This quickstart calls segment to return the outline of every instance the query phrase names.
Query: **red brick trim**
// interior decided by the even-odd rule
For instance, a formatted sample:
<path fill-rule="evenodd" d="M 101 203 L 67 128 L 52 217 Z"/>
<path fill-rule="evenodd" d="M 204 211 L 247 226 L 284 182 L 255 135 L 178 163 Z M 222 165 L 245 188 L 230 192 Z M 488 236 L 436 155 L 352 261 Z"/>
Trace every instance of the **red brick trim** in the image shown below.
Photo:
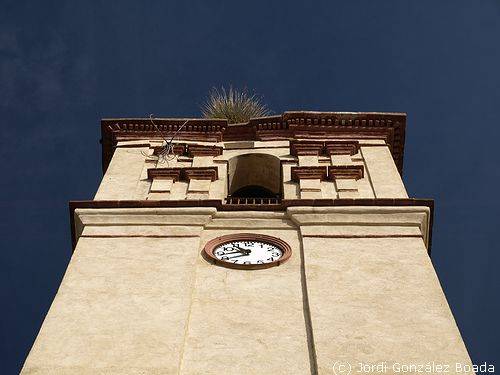
<path fill-rule="evenodd" d="M 359 142 L 355 140 L 351 141 L 342 141 L 329 141 L 325 143 L 325 148 L 327 156 L 336 155 L 354 155 L 359 152 Z"/>
<path fill-rule="evenodd" d="M 291 167 L 291 173 L 292 181 L 299 182 L 300 179 L 315 179 L 326 180 L 328 171 L 326 166 L 306 166 L 302 167 L 298 166 L 299 167 Z"/>
<path fill-rule="evenodd" d="M 154 234 L 147 235 L 143 235 L 125 234 L 127 235 L 112 234 L 106 235 L 108 234 L 81 234 L 80 237 L 95 238 L 188 238 L 199 237 L 199 235 L 197 234 L 175 235 L 152 235 Z"/>
<path fill-rule="evenodd" d="M 185 144 L 174 144 L 173 147 L 173 153 L 176 155 L 183 155 L 185 154 L 186 146 Z M 163 146 L 156 146 L 154 147 L 153 148 L 153 155 L 154 155 L 158 156 L 161 152 L 165 151 L 165 147 Z"/>
<path fill-rule="evenodd" d="M 219 142 L 224 141 L 281 140 L 289 140 L 302 139 L 306 140 L 343 139 L 384 139 L 390 149 L 398 169 L 402 174 L 406 119 L 406 113 L 379 113 L 307 112 L 286 112 L 281 115 L 251 119 L 248 123 L 228 125 L 226 120 L 190 119 L 188 125 L 177 133 L 177 138 L 183 140 Z M 107 169 L 118 140 L 132 140 L 158 138 L 159 134 L 153 126 L 149 118 L 141 119 L 102 119 L 101 124 L 102 162 L 104 171 Z M 171 138 L 187 119 L 154 119 L 162 134 Z"/>
<path fill-rule="evenodd" d="M 322 180 L 349 179 L 353 179 L 357 180 L 363 178 L 364 174 L 364 165 L 342 165 L 340 166 L 299 166 L 291 167 L 291 175 L 292 181 L 297 182 L 301 179 L 318 179 Z"/>
<path fill-rule="evenodd" d="M 103 171 L 105 171 L 111 160 L 115 148 L 118 141 L 134 140 L 141 139 L 152 139 L 160 137 L 172 137 L 176 134 L 178 139 L 186 140 L 199 141 L 221 142 L 223 133 L 227 126 L 227 120 L 218 119 L 178 119 L 172 118 L 154 119 L 155 127 L 149 118 L 143 118 L 139 119 L 102 119 L 101 124 L 102 159 Z M 188 122 L 181 130 L 181 126 L 188 120 Z M 161 132 L 161 136 L 158 132 L 157 128 Z"/>
<path fill-rule="evenodd" d="M 149 179 L 171 179 L 174 181 L 179 181 L 181 178 L 181 168 L 151 168 L 147 170 L 148 178 Z"/>
<path fill-rule="evenodd" d="M 290 154 L 296 156 L 310 155 L 317 156 L 324 154 L 324 142 L 318 141 L 290 141 Z"/>
<path fill-rule="evenodd" d="M 187 154 L 192 157 L 197 156 L 217 156 L 222 155 L 223 151 L 223 147 L 214 146 L 200 145 L 188 144 L 187 147 Z"/>
<path fill-rule="evenodd" d="M 209 180 L 214 181 L 218 179 L 218 167 L 186 167 L 184 168 L 152 168 L 148 169 L 148 179 L 171 179 L 175 181 L 189 181 L 192 179 Z"/>
<path fill-rule="evenodd" d="M 173 153 L 176 155 L 184 155 L 192 157 L 195 156 L 217 156 L 222 155 L 223 151 L 223 147 L 214 146 L 202 145 L 179 143 L 173 144 Z M 154 149 L 153 155 L 158 155 L 165 150 L 165 146 L 156 146 L 152 148 Z"/>
<path fill-rule="evenodd" d="M 342 140 L 321 142 L 323 141 L 296 140 L 290 142 L 290 154 L 295 156 L 310 155 L 315 155 L 319 156 L 322 155 L 326 156 L 337 155 L 354 155 L 359 152 L 359 142 L 356 140 Z"/>
<path fill-rule="evenodd" d="M 337 235 L 333 234 L 329 235 L 311 234 L 302 234 L 302 237 L 317 238 L 422 238 L 422 236 L 420 235 L 414 235 L 404 234 L 396 235 L 398 234 L 392 235 L 387 234 L 373 235 Z"/>
<path fill-rule="evenodd" d="M 218 167 L 189 167 L 182 169 L 183 175 L 187 181 L 190 181 L 191 179 L 206 180 L 214 181 L 218 179 Z"/>
<path fill-rule="evenodd" d="M 364 165 L 342 165 L 340 166 L 328 166 L 328 177 L 330 180 L 343 179 L 353 179 L 357 180 L 363 178 L 364 174 Z"/>

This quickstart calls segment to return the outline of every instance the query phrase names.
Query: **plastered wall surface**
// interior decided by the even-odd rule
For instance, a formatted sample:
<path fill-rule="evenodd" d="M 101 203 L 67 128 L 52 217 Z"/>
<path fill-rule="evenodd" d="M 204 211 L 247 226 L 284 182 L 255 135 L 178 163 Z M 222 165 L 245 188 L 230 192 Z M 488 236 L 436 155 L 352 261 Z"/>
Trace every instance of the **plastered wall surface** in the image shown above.
<path fill-rule="evenodd" d="M 74 215 L 76 246 L 66 274 L 21 373 L 27 374 L 332 374 L 336 361 L 351 362 L 353 374 L 358 364 L 388 363 L 386 374 L 397 373 L 391 370 L 391 364 L 449 364 L 453 374 L 455 362 L 470 366 L 470 360 L 427 253 L 430 241 L 430 209 L 418 206 L 374 206 L 324 207 L 301 206 L 275 211 L 219 211 L 215 208 L 76 208 Z M 184 141 L 175 145 L 184 152 L 160 158 L 162 141 L 157 139 L 119 141 L 94 200 L 129 201 L 168 200 L 218 200 L 225 203 L 238 188 L 253 184 L 262 186 L 283 199 L 402 198 L 408 197 L 388 144 L 382 138 L 347 139 L 343 145 L 331 139 L 304 139 L 301 146 L 287 140 L 275 141 L 204 142 Z M 204 244 L 218 236 L 242 233 L 267 234 L 288 242 L 293 252 L 289 260 L 280 266 L 259 270 L 237 270 L 214 265 L 201 255 Z M 323 151 L 310 153 L 319 142 Z"/>
<path fill-rule="evenodd" d="M 75 214 L 80 227 L 78 243 L 60 288 L 22 371 L 26 374 L 330 374 L 336 360 L 373 362 L 377 361 L 471 363 L 426 252 L 429 214 L 427 207 L 348 207 L 326 208 L 294 207 L 285 212 L 218 212 L 212 208 L 114 209 L 77 209 Z M 228 269 L 208 263 L 200 254 L 205 242 L 221 235 L 241 232 L 267 234 L 284 239 L 292 248 L 292 257 L 280 267 L 251 271 Z"/>
<path fill-rule="evenodd" d="M 311 156 L 294 156 L 290 154 L 290 143 L 286 141 L 233 142 L 209 143 L 189 143 L 224 148 L 221 156 L 201 156 L 187 157 L 183 156 L 166 161 L 158 161 L 158 157 L 152 155 L 154 147 L 158 146 L 158 141 L 139 141 L 120 142 L 96 194 L 94 200 L 163 200 L 208 199 L 224 200 L 230 192 L 247 184 L 260 184 L 267 187 L 272 191 L 276 190 L 275 186 L 281 186 L 281 192 L 284 199 L 386 198 L 408 198 L 406 191 L 389 149 L 383 141 L 359 139 L 360 149 L 355 155 Z M 364 176 L 359 179 L 315 180 L 311 179 L 293 180 L 291 170 L 297 166 L 306 167 L 353 166 L 363 166 Z M 218 178 L 213 181 L 177 181 L 148 178 L 148 169 L 159 168 L 182 168 L 185 167 L 218 167 Z M 245 173 L 238 172 L 234 179 L 234 169 L 239 164 L 245 166 Z M 264 155 L 275 157 L 275 161 L 257 157 Z M 249 160 L 248 155 L 258 155 L 255 159 Z M 238 156 L 245 156 L 238 160 Z"/>
<path fill-rule="evenodd" d="M 467 353 L 445 299 L 439 291 L 440 287 L 429 260 L 422 239 L 416 238 L 330 238 L 306 237 L 303 242 L 312 321 L 319 373 L 329 374 L 332 370 L 332 358 L 353 364 L 387 362 L 389 366 L 399 363 L 410 364 L 423 364 L 433 361 L 455 368 L 456 363 L 470 364 Z"/>

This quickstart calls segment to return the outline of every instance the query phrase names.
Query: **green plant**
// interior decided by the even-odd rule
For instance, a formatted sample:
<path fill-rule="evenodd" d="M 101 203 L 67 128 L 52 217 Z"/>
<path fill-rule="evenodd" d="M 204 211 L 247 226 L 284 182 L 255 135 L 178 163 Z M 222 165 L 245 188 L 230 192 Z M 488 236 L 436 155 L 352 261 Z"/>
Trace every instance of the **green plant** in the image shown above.
<path fill-rule="evenodd" d="M 269 116 L 271 112 L 266 105 L 261 102 L 261 98 L 254 94 L 249 94 L 246 89 L 240 90 L 234 89 L 231 85 L 227 91 L 223 86 L 221 89 L 213 88 L 205 102 L 201 107 L 201 111 L 204 118 L 217 119 L 227 119 L 230 124 L 246 122 L 251 118 Z"/>

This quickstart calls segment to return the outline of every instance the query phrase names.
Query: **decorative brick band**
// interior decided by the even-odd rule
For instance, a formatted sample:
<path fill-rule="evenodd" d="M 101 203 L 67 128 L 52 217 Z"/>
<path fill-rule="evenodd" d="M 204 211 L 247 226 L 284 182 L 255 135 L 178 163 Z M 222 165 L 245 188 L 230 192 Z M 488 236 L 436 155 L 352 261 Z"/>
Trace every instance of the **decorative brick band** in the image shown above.
<path fill-rule="evenodd" d="M 317 156 L 324 154 L 324 142 L 318 141 L 290 141 L 290 154 L 296 156 L 310 155 Z"/>
<path fill-rule="evenodd" d="M 187 154 L 192 157 L 197 156 L 217 156 L 222 155 L 223 151 L 223 147 L 214 146 L 200 145 L 188 144 L 187 147 Z"/>
<path fill-rule="evenodd" d="M 171 179 L 174 181 L 189 181 L 192 179 L 207 180 L 214 181 L 218 179 L 218 167 L 188 167 L 186 168 L 152 168 L 148 169 L 148 179 Z"/>
<path fill-rule="evenodd" d="M 148 178 L 149 179 L 170 179 L 174 181 L 179 181 L 181 177 L 181 168 L 151 168 L 147 170 Z"/>
<path fill-rule="evenodd" d="M 406 121 L 406 113 L 381 113 L 361 112 L 357 113 L 335 112 L 286 112 L 281 115 L 250 119 L 249 123 L 228 125 L 227 120 L 217 119 L 189 119 L 186 124 L 186 119 L 154 119 L 155 126 L 149 118 L 141 119 L 105 119 L 101 121 L 103 164 L 104 171 L 106 170 L 118 141 L 141 140 L 158 138 L 160 134 L 167 137 L 176 135 L 177 139 L 208 142 L 237 141 L 248 141 L 255 140 L 268 141 L 301 139 L 313 141 L 323 140 L 358 139 L 377 139 L 384 140 L 391 152 L 399 171 L 402 172 Z"/>
<path fill-rule="evenodd" d="M 297 182 L 301 179 L 316 179 L 325 180 L 327 177 L 328 171 L 326 166 L 309 166 L 305 167 L 291 167 L 291 174 L 292 180 Z"/>
<path fill-rule="evenodd" d="M 292 181 L 297 182 L 302 179 L 318 179 L 323 180 L 330 179 L 328 180 L 343 179 L 353 179 L 357 180 L 364 177 L 364 165 L 340 165 L 338 166 L 317 166 L 295 167 L 291 167 L 291 173 Z"/>
<path fill-rule="evenodd" d="M 175 155 L 184 155 L 186 151 L 186 145 L 184 144 L 174 144 L 173 146 L 173 150 L 172 150 Z M 156 146 L 154 147 L 153 148 L 153 155 L 159 156 L 158 155 L 165 150 L 165 147 L 163 146 Z"/>
<path fill-rule="evenodd" d="M 357 180 L 363 178 L 364 174 L 364 165 L 342 165 L 338 166 L 328 166 L 328 176 L 330 180 L 341 179 L 353 179 Z"/>
<path fill-rule="evenodd" d="M 359 141 L 353 140 L 325 141 L 327 142 L 319 141 L 300 140 L 302 141 L 290 141 L 290 154 L 295 156 L 310 155 L 315 155 L 319 156 L 322 155 L 326 156 L 337 155 L 354 155 L 359 152 Z"/>
<path fill-rule="evenodd" d="M 326 154 L 330 156 L 333 155 L 354 155 L 359 152 L 359 142 L 354 140 L 352 141 L 331 141 L 325 142 L 325 146 Z"/>
<path fill-rule="evenodd" d="M 189 167 L 182 169 L 184 177 L 185 177 L 186 181 L 190 181 L 191 179 L 206 180 L 214 181 L 218 179 L 218 167 Z"/>

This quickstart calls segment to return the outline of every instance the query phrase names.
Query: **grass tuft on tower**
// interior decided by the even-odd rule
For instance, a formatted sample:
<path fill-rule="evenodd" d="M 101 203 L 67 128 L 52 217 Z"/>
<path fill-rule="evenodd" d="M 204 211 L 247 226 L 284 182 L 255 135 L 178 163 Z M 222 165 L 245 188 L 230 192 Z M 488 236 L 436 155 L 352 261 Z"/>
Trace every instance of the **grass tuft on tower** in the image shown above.
<path fill-rule="evenodd" d="M 260 97 L 255 94 L 249 94 L 247 89 L 239 90 L 229 86 L 229 90 L 223 87 L 219 88 L 212 88 L 205 102 L 201 107 L 201 111 L 204 118 L 211 119 L 227 119 L 230 124 L 247 122 L 252 118 L 268 116 L 272 113 L 262 101 Z"/>

